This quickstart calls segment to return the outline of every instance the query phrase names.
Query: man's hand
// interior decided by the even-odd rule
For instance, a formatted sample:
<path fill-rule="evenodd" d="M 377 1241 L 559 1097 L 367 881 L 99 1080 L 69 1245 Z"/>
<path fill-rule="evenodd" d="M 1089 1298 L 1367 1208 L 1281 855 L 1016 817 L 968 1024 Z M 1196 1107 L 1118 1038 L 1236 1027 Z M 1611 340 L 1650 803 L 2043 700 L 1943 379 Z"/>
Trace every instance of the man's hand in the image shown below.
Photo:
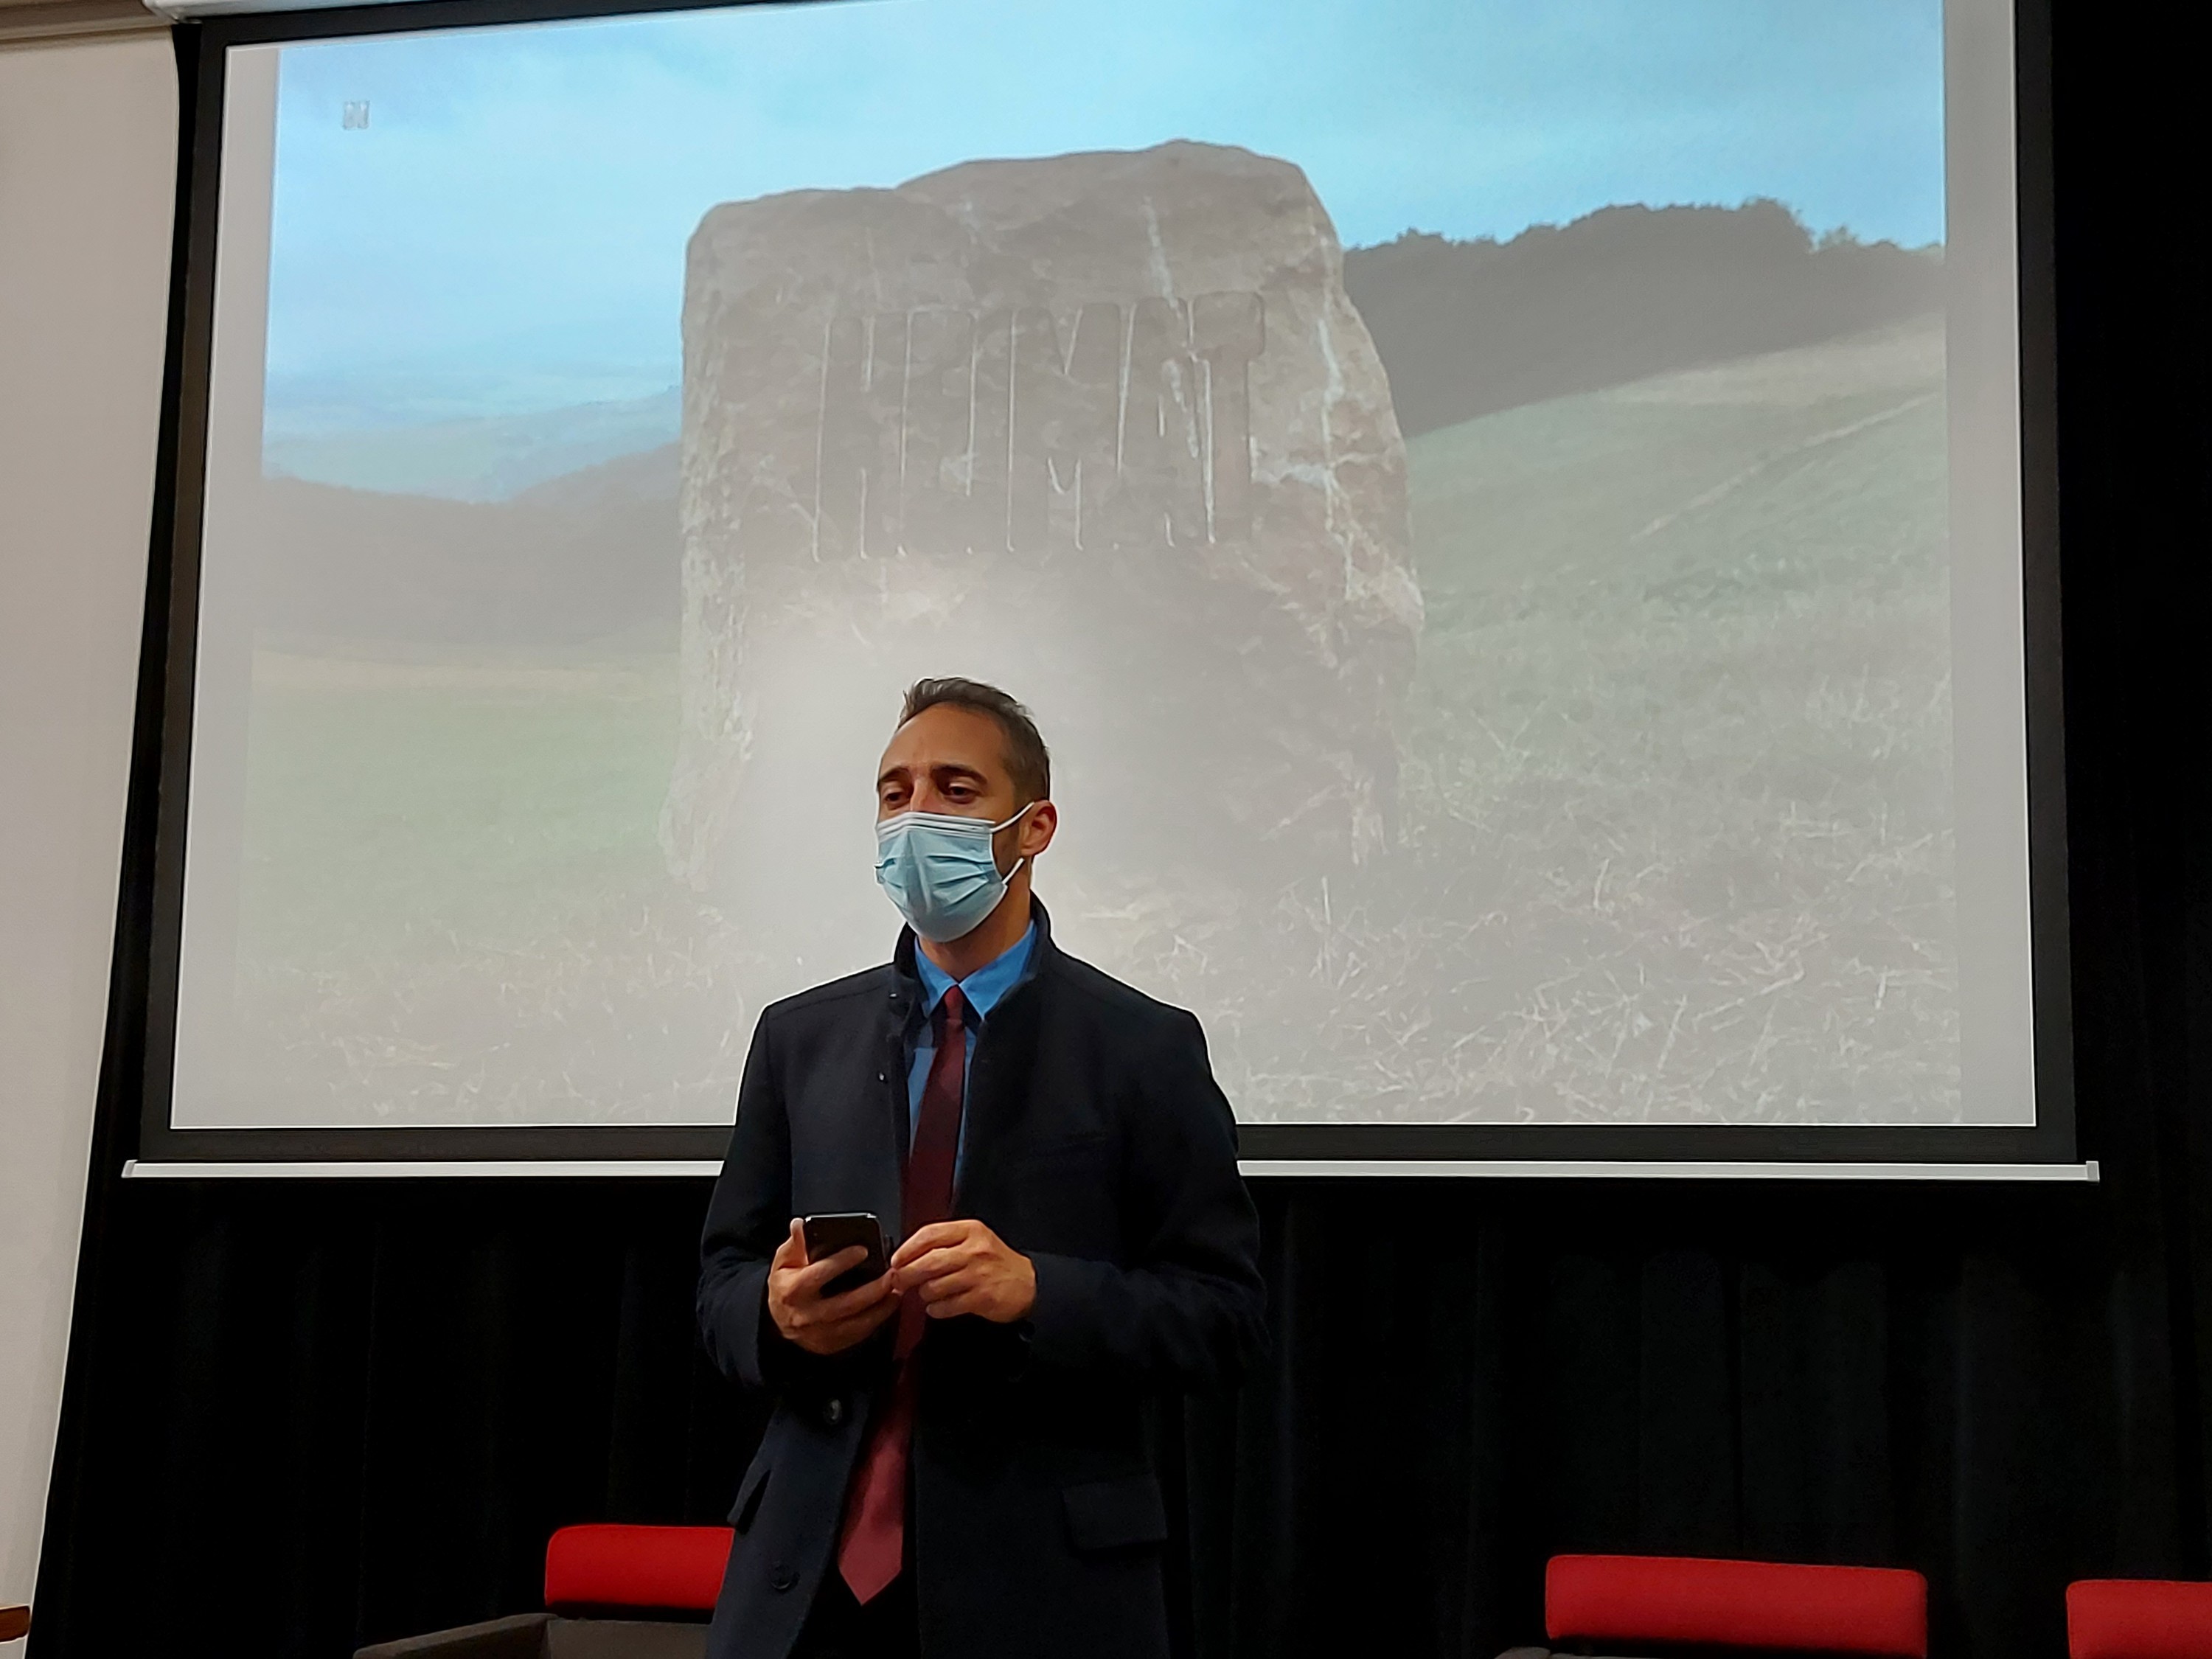
<path fill-rule="evenodd" d="M 838 1296 L 823 1297 L 823 1286 L 866 1259 L 867 1251 L 856 1244 L 815 1263 L 807 1261 L 801 1221 L 794 1217 L 788 1234 L 771 1260 L 768 1281 L 768 1307 L 776 1328 L 786 1339 L 810 1353 L 828 1357 L 853 1347 L 866 1339 L 896 1313 L 901 1295 L 891 1272 Z"/>
<path fill-rule="evenodd" d="M 1011 1323 L 1027 1316 L 1036 1300 L 1036 1272 L 1030 1259 L 1010 1248 L 980 1220 L 958 1219 L 926 1225 L 907 1239 L 891 1258 L 890 1274 L 901 1295 L 920 1295 L 927 1316 L 941 1318 L 973 1314 L 996 1323 Z"/>

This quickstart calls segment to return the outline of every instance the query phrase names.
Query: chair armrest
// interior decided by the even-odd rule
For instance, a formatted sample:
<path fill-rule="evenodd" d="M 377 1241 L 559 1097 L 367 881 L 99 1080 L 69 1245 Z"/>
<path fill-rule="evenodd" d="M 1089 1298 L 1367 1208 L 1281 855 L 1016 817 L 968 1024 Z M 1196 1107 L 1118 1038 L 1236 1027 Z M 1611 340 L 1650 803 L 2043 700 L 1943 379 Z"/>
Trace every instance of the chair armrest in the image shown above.
<path fill-rule="evenodd" d="M 30 1626 L 30 1608 L 27 1606 L 0 1607 L 0 1642 L 12 1641 L 27 1635 Z"/>
<path fill-rule="evenodd" d="M 547 1659 L 705 1659 L 708 1624 L 686 1620 L 571 1619 L 556 1616 L 547 1630 Z"/>
<path fill-rule="evenodd" d="M 543 1659 L 549 1615 L 542 1612 L 512 1616 L 361 1648 L 356 1650 L 355 1659 Z"/>

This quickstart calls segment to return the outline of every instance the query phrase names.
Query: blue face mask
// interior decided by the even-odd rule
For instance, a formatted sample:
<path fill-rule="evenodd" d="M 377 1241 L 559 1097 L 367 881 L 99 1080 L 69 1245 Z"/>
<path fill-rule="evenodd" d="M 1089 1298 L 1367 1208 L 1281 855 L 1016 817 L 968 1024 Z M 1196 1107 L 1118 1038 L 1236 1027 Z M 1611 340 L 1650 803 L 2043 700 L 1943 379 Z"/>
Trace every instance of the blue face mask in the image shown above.
<path fill-rule="evenodd" d="M 996 832 L 1018 822 L 1031 808 L 1027 805 L 1000 824 L 960 816 L 910 811 L 878 822 L 876 876 L 880 885 L 919 937 L 937 944 L 961 938 L 981 924 L 1003 899 L 1013 871 L 1000 874 L 993 853 L 993 838 Z"/>

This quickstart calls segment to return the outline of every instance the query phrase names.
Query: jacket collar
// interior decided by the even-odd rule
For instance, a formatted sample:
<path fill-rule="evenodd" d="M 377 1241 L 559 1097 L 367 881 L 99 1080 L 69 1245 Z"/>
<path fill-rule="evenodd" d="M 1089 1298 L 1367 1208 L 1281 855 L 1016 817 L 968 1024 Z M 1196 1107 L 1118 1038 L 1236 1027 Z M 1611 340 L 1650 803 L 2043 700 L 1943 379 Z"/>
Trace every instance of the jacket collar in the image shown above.
<path fill-rule="evenodd" d="M 991 1074 L 971 1073 L 964 1131 L 972 1154 L 963 1159 L 956 1191 L 956 1206 L 966 1200 L 975 1146 L 989 1146 L 1020 1112 L 1026 1097 L 1026 1079 L 1033 1061 L 1041 1006 L 1036 1000 L 1041 979 L 1054 965 L 1057 956 L 1046 908 L 1032 896 L 1031 919 L 1036 929 L 1029 971 L 1004 997 L 986 1025 L 990 1049 L 1001 1063 Z M 896 1172 L 892 1177 L 894 1199 L 900 1190 L 911 1139 L 908 1074 L 908 1040 L 917 1025 L 923 989 L 915 963 L 917 944 L 910 927 L 902 929 L 893 956 L 891 985 L 880 1034 L 881 1079 L 886 1085 L 886 1106 L 896 1126 Z M 900 1213 L 895 1202 L 884 1214 Z"/>
<path fill-rule="evenodd" d="M 911 927 L 902 927 L 897 939 L 891 965 L 897 981 L 898 1001 L 906 1008 L 918 1007 L 921 998 L 921 978 L 915 962 L 919 945 Z M 1024 984 L 1034 981 L 1046 969 L 1056 953 L 1052 939 L 1048 913 L 1042 902 L 1031 894 L 1031 920 L 1036 930 L 1031 960 Z M 1008 998 L 1018 994 L 1022 988 L 1018 986 Z"/>

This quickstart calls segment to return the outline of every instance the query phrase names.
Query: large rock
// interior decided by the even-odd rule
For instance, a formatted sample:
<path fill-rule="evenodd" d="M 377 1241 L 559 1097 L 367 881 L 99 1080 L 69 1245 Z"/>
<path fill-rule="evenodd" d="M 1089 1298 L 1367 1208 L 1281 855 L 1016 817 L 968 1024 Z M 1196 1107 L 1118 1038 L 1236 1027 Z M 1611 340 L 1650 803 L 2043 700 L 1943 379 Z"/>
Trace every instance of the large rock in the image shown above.
<path fill-rule="evenodd" d="M 1392 708 L 1409 675 L 1422 607 L 1411 567 L 1404 452 L 1380 360 L 1341 283 L 1341 252 L 1328 216 L 1298 167 L 1236 149 L 1177 143 L 1144 151 L 964 164 L 893 189 L 793 192 L 714 209 L 690 242 L 684 321 L 684 730 L 663 829 L 671 865 L 706 890 L 756 888 L 743 870 L 799 874 L 824 824 L 867 814 L 868 775 L 906 680 L 925 672 L 998 678 L 1031 703 L 1064 761 L 1061 799 L 1081 794 L 1085 855 L 1092 864 L 1182 854 L 1233 871 L 1304 870 L 1371 859 L 1389 843 L 1395 787 Z"/>

